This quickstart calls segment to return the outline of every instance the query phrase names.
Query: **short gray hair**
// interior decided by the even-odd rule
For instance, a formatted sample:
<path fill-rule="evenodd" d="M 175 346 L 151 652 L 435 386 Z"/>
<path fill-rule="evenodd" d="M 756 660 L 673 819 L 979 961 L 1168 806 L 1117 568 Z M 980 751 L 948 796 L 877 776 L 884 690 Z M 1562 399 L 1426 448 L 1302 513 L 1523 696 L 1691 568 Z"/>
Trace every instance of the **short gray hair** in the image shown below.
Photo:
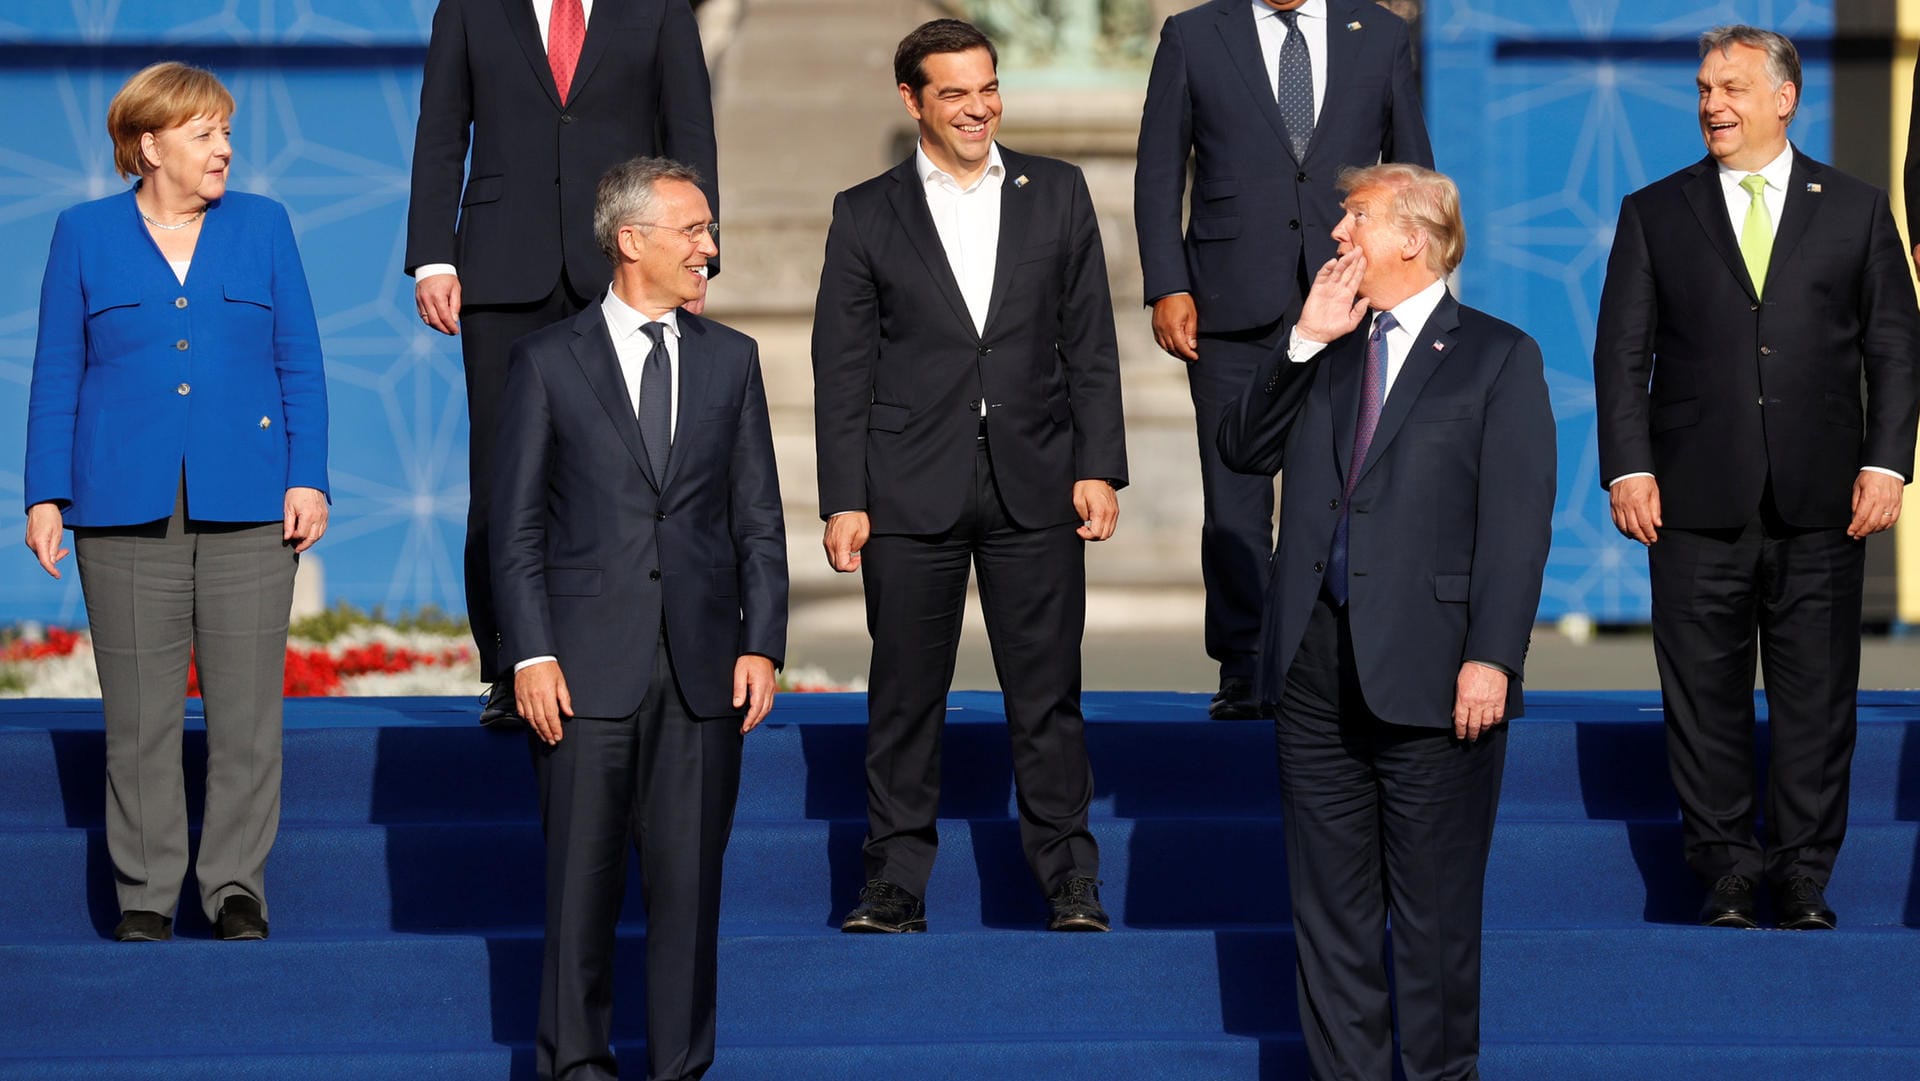
<path fill-rule="evenodd" d="M 703 181 L 700 173 L 691 166 L 665 157 L 635 157 L 614 165 L 600 179 L 597 190 L 593 223 L 595 242 L 609 260 L 617 264 L 619 258 L 618 237 L 621 227 L 646 220 L 651 212 L 656 185 L 664 181 L 683 181 L 698 185 Z"/>
<path fill-rule="evenodd" d="M 1699 37 L 1699 55 L 1703 60 L 1715 49 L 1730 57 L 1733 45 L 1746 45 L 1762 50 L 1765 55 L 1764 68 L 1774 90 L 1789 82 L 1796 87 L 1794 107 L 1786 119 L 1790 122 L 1797 113 L 1800 95 L 1803 89 L 1801 64 L 1797 50 L 1790 39 L 1778 33 L 1743 24 L 1714 27 Z"/>

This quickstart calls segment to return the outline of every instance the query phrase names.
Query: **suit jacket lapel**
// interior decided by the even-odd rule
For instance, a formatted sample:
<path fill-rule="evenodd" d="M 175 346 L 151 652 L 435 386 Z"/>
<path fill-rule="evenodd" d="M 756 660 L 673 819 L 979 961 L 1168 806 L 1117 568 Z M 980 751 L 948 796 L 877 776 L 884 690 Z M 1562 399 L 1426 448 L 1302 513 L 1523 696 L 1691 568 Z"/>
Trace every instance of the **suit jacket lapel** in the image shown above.
<path fill-rule="evenodd" d="M 971 333 L 974 329 L 974 323 L 940 240 L 928 206 L 922 183 L 915 173 L 915 159 L 910 157 L 891 172 L 894 182 L 888 197 L 904 232 L 921 257 L 933 279 L 956 315 Z"/>
<path fill-rule="evenodd" d="M 1001 307 L 1012 273 L 1028 240 L 1028 224 L 1032 215 L 1034 196 L 1030 190 L 1035 185 L 1016 183 L 1027 176 L 1024 156 L 1002 149 L 1001 157 L 1005 172 L 1001 189 L 1000 221 L 993 280 L 985 325 L 990 331 Z"/>
<path fill-rule="evenodd" d="M 1816 164 L 1795 149 L 1783 203 L 1782 218 L 1777 229 L 1769 261 L 1767 280 L 1769 288 L 1782 267 L 1786 266 L 1795 248 L 1806 232 L 1823 196 L 1810 188 L 1821 171 Z"/>
<path fill-rule="evenodd" d="M 536 18 L 532 4 L 542 0 L 500 0 L 508 22 L 528 61 L 534 71 L 535 78 L 556 108 L 560 107 L 559 97 L 546 51 L 543 46 Z"/>
<path fill-rule="evenodd" d="M 701 416 L 707 399 L 712 367 L 707 355 L 709 345 L 706 326 L 700 318 L 681 311 L 677 317 L 679 329 L 678 388 L 675 404 L 676 420 L 666 473 L 659 486 L 662 491 L 673 482 L 686 458 L 689 441 L 697 431 L 697 418 Z"/>
<path fill-rule="evenodd" d="M 600 305 L 594 302 L 574 319 L 573 328 L 575 336 L 571 344 L 573 354 L 587 381 L 622 441 L 648 481 L 659 491 L 661 484 L 645 451 L 637 418 Z"/>
<path fill-rule="evenodd" d="M 1710 157 L 1696 166 L 1692 177 L 1681 186 L 1684 194 L 1712 246 L 1721 256 L 1736 279 L 1746 287 L 1750 297 L 1758 299 L 1757 292 L 1748 272 L 1729 218 L 1728 206 L 1718 173 L 1717 163 Z"/>
<path fill-rule="evenodd" d="M 1425 385 L 1456 344 L 1455 332 L 1459 325 L 1459 305 L 1449 292 L 1443 297 L 1425 326 L 1416 333 L 1412 346 L 1389 390 L 1371 442 L 1367 461 L 1362 464 L 1361 481 L 1375 467 L 1402 426 Z"/>
<path fill-rule="evenodd" d="M 1335 89 L 1351 82 L 1351 74 L 1357 66 L 1363 34 L 1349 29 L 1349 24 L 1358 23 L 1364 26 L 1364 17 L 1333 0 L 1326 4 L 1326 84 L 1329 89 L 1315 116 L 1314 131 L 1308 143 L 1307 157 L 1312 158 L 1330 126 L 1327 122 L 1327 114 L 1341 98 Z"/>
<path fill-rule="evenodd" d="M 586 84 L 595 67 L 604 55 L 619 26 L 628 13 L 629 0 L 596 0 L 593 14 L 588 23 L 581 52 L 567 97 L 567 102 L 573 102 Z"/>
<path fill-rule="evenodd" d="M 1323 363 L 1329 365 L 1329 391 L 1332 409 L 1334 452 L 1339 479 L 1343 484 L 1350 470 L 1350 460 L 1356 431 L 1360 388 L 1362 383 L 1366 334 L 1357 330 L 1329 346 L 1324 355 Z"/>
<path fill-rule="evenodd" d="M 1291 154 L 1291 144 L 1265 66 L 1250 5 L 1236 0 L 1225 0 L 1220 4 L 1217 28 L 1229 57 L 1246 82 L 1257 109 L 1272 128 L 1281 145 Z"/>

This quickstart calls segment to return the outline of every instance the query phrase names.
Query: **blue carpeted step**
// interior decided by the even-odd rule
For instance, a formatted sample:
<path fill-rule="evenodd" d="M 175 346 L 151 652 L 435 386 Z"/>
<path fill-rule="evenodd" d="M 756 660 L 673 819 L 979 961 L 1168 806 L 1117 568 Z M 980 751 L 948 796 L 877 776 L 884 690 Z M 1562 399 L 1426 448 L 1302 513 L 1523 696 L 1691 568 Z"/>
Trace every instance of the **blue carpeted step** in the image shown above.
<path fill-rule="evenodd" d="M 354 707 L 303 699 L 289 703 L 283 812 L 287 822 L 531 821 L 536 815 L 534 785 L 523 738 L 480 730 L 465 709 L 430 709 L 412 704 L 431 700 L 372 700 Z M 1280 803 L 1270 723 L 1206 721 L 1202 700 L 1166 703 L 1148 702 L 1091 709 L 1088 740 L 1096 775 L 1095 817 L 1271 815 Z M 1656 698 L 1621 693 L 1594 704 L 1578 696 L 1549 696 L 1514 726 L 1502 796 L 1503 814 L 1538 818 L 1656 820 L 1676 815 Z M 856 695 L 788 695 L 771 723 L 747 740 L 739 819 L 857 819 L 865 814 L 863 707 Z M 30 710 L 17 701 L 0 707 L 0 826 L 100 825 L 104 804 L 103 742 L 96 709 Z M 1851 814 L 1854 821 L 1920 820 L 1920 785 L 1901 781 L 1920 774 L 1920 704 L 1864 707 L 1853 771 Z M 951 713 L 943 745 L 943 814 L 961 819 L 1010 815 L 1013 801 L 1006 729 L 997 712 L 962 706 Z M 203 770 L 188 769 L 189 806 L 197 817 Z M 204 760 L 204 730 L 189 730 L 187 760 Z"/>
<path fill-rule="evenodd" d="M 269 863 L 271 917 L 276 925 L 303 932 L 426 931 L 539 925 L 543 910 L 543 842 L 532 823 L 284 828 Z M 1624 926 L 1692 922 L 1700 891 L 1683 865 L 1678 824 L 1504 820 L 1498 824 L 1487 884 L 1487 925 L 1498 927 Z M 1114 919 L 1137 927 L 1184 927 L 1276 923 L 1290 919 L 1280 823 L 1277 819 L 1188 819 L 1096 821 L 1093 831 L 1102 848 L 1102 899 Z M 730 848 L 722 916 L 727 925 L 827 927 L 844 914 L 863 882 L 860 851 L 864 822 L 738 822 Z M 119 918 L 102 834 L 97 831 L 0 831 L 0 865 L 10 868 L 15 885 L 0 896 L 0 941 L 98 938 Z M 942 850 L 925 898 L 937 926 L 1034 927 L 1046 915 L 1042 898 L 1020 851 L 1016 822 L 998 819 L 941 822 Z M 1920 823 L 1857 824 L 1851 830 L 1828 896 L 1848 926 L 1920 924 Z M 180 914 L 183 930 L 205 926 L 190 892 Z M 640 919 L 637 900 L 628 904 L 631 922 Z"/>
<path fill-rule="evenodd" d="M 986 931 L 915 936 L 731 935 L 721 945 L 721 1032 L 744 1043 L 858 1044 L 892 1039 L 910 1018 L 932 1040 L 1124 1033 L 1137 1038 L 1297 1031 L 1290 931 L 1124 931 L 1105 936 Z M 478 1041 L 515 1042 L 532 1038 L 540 942 L 524 936 L 391 936 L 362 940 L 274 939 L 258 945 L 179 941 L 163 946 L 0 946 L 0 1006 L 11 1055 L 148 1053 L 160 1047 L 248 1052 L 461 1046 Z M 1655 928 L 1556 932 L 1490 931 L 1484 955 L 1484 1031 L 1489 1042 L 1576 1045 L 1601 1042 L 1856 1043 L 1868 1046 L 1920 1045 L 1920 987 L 1897 975 L 1920 970 L 1920 934 L 1908 929 L 1810 934 Z M 642 935 L 624 934 L 617 952 L 616 1032 L 632 1039 L 643 1029 Z M 1860 993 L 1869 973 L 1882 975 L 1872 993 Z M 876 1016 L 894 1019 L 877 1035 Z"/>

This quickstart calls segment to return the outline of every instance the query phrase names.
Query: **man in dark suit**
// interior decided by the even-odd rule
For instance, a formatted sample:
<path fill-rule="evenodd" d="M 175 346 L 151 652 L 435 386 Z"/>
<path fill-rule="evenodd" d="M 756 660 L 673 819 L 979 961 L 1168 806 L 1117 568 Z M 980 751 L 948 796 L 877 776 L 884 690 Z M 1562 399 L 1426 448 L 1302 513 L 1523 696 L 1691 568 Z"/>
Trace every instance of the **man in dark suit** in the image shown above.
<path fill-rule="evenodd" d="M 1015 153 L 993 142 L 1001 111 L 993 46 L 976 28 L 956 20 L 935 20 L 907 35 L 895 54 L 898 90 L 920 133 L 913 158 L 836 197 L 813 329 L 819 488 L 828 560 L 838 572 L 862 571 L 873 650 L 869 691 L 867 884 L 843 931 L 924 931 L 923 899 L 935 852 L 940 736 L 962 620 L 970 564 L 979 571 L 981 600 L 1012 735 L 1023 848 L 1051 906 L 1053 930 L 1106 930 L 1097 890 L 1098 856 L 1086 817 L 1093 790 L 1080 706 L 1080 647 L 1085 617 L 1084 543 L 1112 535 L 1127 474 L 1116 345 L 1104 259 L 1091 199 L 1081 171 L 1065 162 Z"/>
<path fill-rule="evenodd" d="M 483 679 L 495 681 L 482 722 L 511 720 L 512 685 L 499 668 L 497 619 L 489 585 L 488 523 L 491 446 L 503 402 L 508 350 L 516 338 L 580 311 L 604 293 L 610 277 L 593 231 L 595 185 L 611 165 L 638 155 L 663 154 L 697 168 L 710 204 L 717 207 L 716 156 L 708 75 L 688 0 L 443 0 L 435 14 L 425 67 L 414 156 L 405 261 L 422 321 L 444 334 L 461 334 L 469 417 L 469 505 L 464 588 Z"/>
<path fill-rule="evenodd" d="M 1225 416 L 1218 437 L 1222 458 L 1235 469 L 1269 478 L 1284 469 L 1280 538 L 1268 582 L 1258 695 L 1275 712 L 1298 959 L 1298 999 L 1313 1079 L 1392 1077 L 1393 1019 L 1398 1018 L 1401 1065 L 1409 1081 L 1477 1078 L 1482 890 L 1505 757 L 1506 721 L 1521 714 L 1521 678 L 1549 546 L 1555 482 L 1555 434 L 1539 347 L 1520 330 L 1455 301 L 1443 284 L 1465 251 L 1458 192 L 1451 180 L 1420 167 L 1385 163 L 1345 175 L 1346 213 L 1333 232 L 1342 254 L 1319 271 L 1296 325 Z M 1389 912 L 1392 920 L 1392 1004 L 1382 941 Z"/>
<path fill-rule="evenodd" d="M 1774 885 L 1775 919 L 1783 928 L 1831 928 L 1836 920 L 1823 895 L 1845 832 L 1855 726 L 1865 537 L 1893 525 L 1913 462 L 1916 421 L 1916 301 L 1885 193 L 1798 153 L 1786 136 L 1799 100 L 1800 66 L 1792 42 L 1770 31 L 1735 25 L 1703 34 L 1697 88 L 1708 157 L 1623 199 L 1601 302 L 1594 359 L 1600 471 L 1619 531 L 1648 546 L 1654 635 L 1667 723 L 1669 762 L 1682 812 L 1687 862 L 1709 888 L 1699 919 L 1712 926 L 1756 927 L 1755 890 L 1764 879 Z M 1764 850 L 1754 835 L 1755 646 L 1765 661 L 1772 748 Z"/>
<path fill-rule="evenodd" d="M 1251 685 L 1259 667 L 1260 577 L 1273 549 L 1273 490 L 1269 480 L 1233 473 L 1221 460 L 1214 440 L 1221 421 L 1258 365 L 1280 344 L 1283 326 L 1297 314 L 1310 274 L 1335 253 L 1330 228 L 1342 217 L 1335 179 L 1343 168 L 1396 160 L 1432 167 L 1433 159 L 1421 112 L 1408 29 L 1399 17 L 1358 0 L 1213 0 L 1167 19 L 1154 60 L 1138 143 L 1134 217 L 1157 344 L 1186 363 L 1199 440 L 1204 513 L 1200 560 L 1206 590 L 1205 649 L 1220 666 L 1220 689 L 1209 712 L 1221 720 L 1259 716 Z M 1182 238 L 1182 211 L 1190 156 L 1195 166 L 1190 225 Z"/>
<path fill-rule="evenodd" d="M 622 905 L 628 838 L 639 850 L 647 911 L 647 1076 L 654 1081 L 700 1078 L 714 1058 L 717 936 L 722 862 L 740 779 L 742 737 L 768 715 L 785 643 L 788 587 L 781 501 L 757 349 L 752 339 L 683 310 L 700 292 L 717 230 L 693 169 L 667 160 L 640 158 L 616 165 L 600 184 L 594 231 L 614 265 L 613 287 L 597 304 L 514 343 L 496 455 L 493 578 L 517 710 L 529 722 L 547 846 L 547 920 L 537 1047 L 539 1076 L 568 1081 L 615 1076 L 609 1043 L 615 926 Z"/>

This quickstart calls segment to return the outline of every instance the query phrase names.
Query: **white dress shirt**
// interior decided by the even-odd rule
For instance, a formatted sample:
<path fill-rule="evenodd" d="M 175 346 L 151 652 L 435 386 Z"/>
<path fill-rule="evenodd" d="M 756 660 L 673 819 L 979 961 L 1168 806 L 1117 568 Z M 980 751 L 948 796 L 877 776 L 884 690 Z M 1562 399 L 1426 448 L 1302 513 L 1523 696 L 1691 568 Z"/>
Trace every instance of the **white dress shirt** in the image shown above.
<path fill-rule="evenodd" d="M 548 47 L 552 0 L 521 0 L 531 3 L 538 26 L 538 30 L 543 50 Z M 454 264 L 437 263 L 421 265 L 414 270 L 415 281 L 422 281 L 432 276 L 444 274 L 458 274 Z M 581 0 L 583 15 L 583 27 L 590 24 L 595 0 Z"/>
<path fill-rule="evenodd" d="M 934 165 L 919 144 L 915 154 L 916 174 L 921 178 L 929 207 L 939 238 L 978 334 L 984 334 L 996 264 L 1000 228 L 1001 200 L 1005 169 L 996 143 L 990 147 L 986 169 L 970 186 L 962 188 L 956 179 Z"/>
<path fill-rule="evenodd" d="M 1312 87 L 1316 128 L 1322 115 L 1328 82 L 1327 63 L 1328 14 L 1325 0 L 1308 0 L 1297 9 L 1297 24 L 1304 39 L 1311 63 Z M 1278 65 L 1282 44 L 1286 35 L 1286 24 L 1279 18 L 1280 13 L 1262 0 L 1251 0 L 1257 35 L 1269 85 L 1274 98 L 1278 101 Z"/>
<path fill-rule="evenodd" d="M 1793 158 L 1793 149 L 1790 144 L 1770 162 L 1756 171 L 1736 170 L 1720 162 L 1717 167 L 1733 235 L 1737 241 L 1743 231 L 1751 199 L 1741 182 L 1749 175 L 1760 175 L 1766 181 L 1761 194 L 1768 213 L 1770 236 L 1776 236 L 1784 211 Z M 1881 467 L 1866 465 L 1861 470 L 1887 475 L 1905 481 L 1903 474 Z M 1620 480 L 1640 476 L 1654 476 L 1652 472 L 1638 471 L 1623 474 L 1606 482 L 1609 488 Z"/>
<path fill-rule="evenodd" d="M 678 349 L 680 332 L 677 323 L 677 308 L 653 319 L 622 301 L 610 288 L 602 304 L 602 311 L 626 387 L 630 403 L 637 417 L 639 394 L 645 361 L 652 348 L 651 338 L 641 329 L 649 322 L 660 322 L 667 328 L 662 340 L 669 356 L 670 384 L 669 410 L 670 422 L 669 442 L 677 429 L 680 381 Z M 529 666 L 558 659 L 552 655 L 540 655 L 515 662 L 515 673 Z"/>
<path fill-rule="evenodd" d="M 1385 339 L 1388 353 L 1385 386 L 1382 397 L 1384 403 L 1416 342 L 1446 292 L 1446 283 L 1438 279 L 1389 310 L 1397 324 L 1386 332 Z M 1295 363 L 1304 363 L 1322 351 L 1328 344 L 1301 338 L 1296 327 L 1289 337 L 1288 358 Z M 1367 337 L 1371 336 L 1372 328 L 1380 313 L 1375 312 L 1366 323 Z"/>

